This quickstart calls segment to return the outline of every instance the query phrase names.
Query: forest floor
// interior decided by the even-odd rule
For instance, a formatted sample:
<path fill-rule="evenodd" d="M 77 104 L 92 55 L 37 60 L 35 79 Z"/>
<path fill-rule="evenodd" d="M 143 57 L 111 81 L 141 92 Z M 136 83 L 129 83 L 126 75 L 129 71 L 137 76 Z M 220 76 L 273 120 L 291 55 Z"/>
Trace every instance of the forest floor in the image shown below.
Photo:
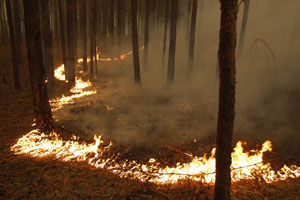
<path fill-rule="evenodd" d="M 16 155 L 9 149 L 21 136 L 32 130 L 33 116 L 32 99 L 29 85 L 27 68 L 26 63 L 20 65 L 21 83 L 22 89 L 18 91 L 14 89 L 12 78 L 12 68 L 10 60 L 10 49 L 6 46 L 2 46 L 0 52 L 0 132 L 0 199 L 118 199 L 213 199 L 213 187 L 193 181 L 184 181 L 177 184 L 169 185 L 158 185 L 151 183 L 143 183 L 139 181 L 124 178 L 120 178 L 116 175 L 102 169 L 96 169 L 83 162 L 62 162 L 51 157 L 43 158 L 34 158 L 24 155 Z M 232 199 L 274 200 L 283 199 L 287 199 L 291 200 L 300 199 L 300 178 L 296 178 L 269 184 L 262 181 L 254 180 L 240 181 L 232 184 Z M 128 144 L 121 144 L 115 148 L 115 151 L 119 151 L 124 153 L 122 159 L 137 159 L 145 162 L 149 157 L 155 156 L 162 162 L 167 162 L 173 164 L 178 161 L 186 161 L 187 158 L 182 154 L 164 146 L 162 141 L 156 148 L 152 146 L 139 150 L 144 145 L 135 146 L 128 150 Z M 208 152 L 214 144 L 212 137 L 200 142 L 191 140 L 176 145 L 176 149 L 183 151 L 191 152 L 196 155 Z M 66 126 L 69 124 L 73 124 L 66 121 L 57 123 L 58 130 L 62 130 L 61 123 L 65 123 L 64 131 L 71 132 L 74 130 L 81 131 L 79 128 Z M 133 126 L 141 126 L 139 123 Z M 142 130 L 147 134 L 148 130 Z M 78 112 L 76 109 L 72 112 Z M 85 132 L 80 134 L 84 136 Z M 295 162 L 295 159 L 289 162 Z"/>

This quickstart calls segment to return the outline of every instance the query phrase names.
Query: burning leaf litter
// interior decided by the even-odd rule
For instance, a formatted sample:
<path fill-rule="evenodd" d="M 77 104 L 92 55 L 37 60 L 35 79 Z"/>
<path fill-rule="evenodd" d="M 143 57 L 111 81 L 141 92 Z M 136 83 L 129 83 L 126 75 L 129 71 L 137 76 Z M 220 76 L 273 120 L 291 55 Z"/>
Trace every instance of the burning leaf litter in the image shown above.
<path fill-rule="evenodd" d="M 94 141 L 91 143 L 85 143 L 79 142 L 79 137 L 73 136 L 69 141 L 64 141 L 57 133 L 53 132 L 48 135 L 42 133 L 38 130 L 32 130 L 19 139 L 16 144 L 10 148 L 16 154 L 27 154 L 33 157 L 40 157 L 53 156 L 62 161 L 84 161 L 96 168 L 102 168 L 110 171 L 118 175 L 122 178 L 130 178 L 137 179 L 144 182 L 147 181 L 159 184 L 174 184 L 181 180 L 193 180 L 208 184 L 213 184 L 215 180 L 215 148 L 211 152 L 210 158 L 205 153 L 202 157 L 192 156 L 192 161 L 187 163 L 177 163 L 175 167 L 161 167 L 161 164 L 153 158 L 149 160 L 147 164 L 138 163 L 137 161 L 129 161 L 117 162 L 114 158 L 118 155 L 113 155 L 109 158 L 104 158 L 103 153 L 109 151 L 112 144 L 111 142 L 108 146 L 104 146 L 100 136 L 94 136 Z M 272 151 L 272 146 L 270 141 L 266 141 L 260 150 L 252 150 L 249 152 L 243 152 L 242 142 L 238 142 L 232 154 L 232 166 L 231 174 L 233 182 L 245 179 L 253 179 L 258 178 L 270 183 L 291 178 L 295 178 L 300 176 L 300 167 L 294 165 L 289 167 L 286 165 L 277 171 L 273 170 L 270 163 L 263 163 L 263 152 Z M 74 100 L 86 96 L 96 94 L 96 91 L 86 91 L 86 89 L 92 86 L 91 82 L 77 78 L 75 86 L 71 89 L 72 95 L 50 100 L 53 112 L 57 111 L 65 105 L 74 103 Z M 64 66 L 62 65 L 55 70 L 55 76 L 58 80 L 65 81 Z M 107 106 L 108 111 L 115 108 Z M 120 59 L 126 58 L 121 55 Z M 130 52 L 123 55 L 130 55 Z"/>

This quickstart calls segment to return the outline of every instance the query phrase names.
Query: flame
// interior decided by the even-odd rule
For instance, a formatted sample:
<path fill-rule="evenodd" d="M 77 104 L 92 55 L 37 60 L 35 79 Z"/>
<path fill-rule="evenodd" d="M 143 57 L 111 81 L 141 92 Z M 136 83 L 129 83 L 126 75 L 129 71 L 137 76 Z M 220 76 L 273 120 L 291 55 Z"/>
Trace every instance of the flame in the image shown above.
<path fill-rule="evenodd" d="M 64 68 L 64 64 L 60 65 L 54 72 L 54 74 L 55 78 L 61 81 L 66 81 Z"/>
<path fill-rule="evenodd" d="M 181 180 L 194 180 L 209 184 L 213 184 L 215 180 L 215 155 L 214 157 L 215 148 L 208 159 L 205 153 L 203 157 L 194 157 L 192 161 L 188 163 L 177 163 L 176 167 L 169 167 L 161 168 L 159 163 L 153 158 L 149 160 L 147 164 L 142 164 L 135 161 L 126 161 L 118 163 L 113 159 L 115 155 L 105 159 L 103 157 L 103 153 L 109 151 L 112 144 L 111 142 L 108 146 L 104 146 L 100 136 L 94 136 L 94 142 L 88 144 L 79 142 L 77 137 L 73 136 L 71 140 L 65 141 L 56 133 L 52 133 L 48 135 L 41 133 L 37 130 L 33 130 L 19 139 L 17 143 L 10 149 L 17 154 L 27 154 L 33 157 L 40 157 L 53 156 L 63 161 L 85 161 L 90 165 L 96 168 L 104 168 L 122 177 L 137 179 L 144 182 L 147 181 L 159 184 L 174 184 Z M 272 169 L 270 163 L 263 164 L 263 153 L 272 150 L 271 141 L 266 141 L 262 146 L 262 150 L 252 150 L 251 153 L 247 152 L 243 152 L 242 142 L 238 142 L 232 154 L 232 169 L 231 174 L 233 182 L 245 179 L 259 179 L 270 183 L 289 178 L 295 178 L 300 176 L 300 167 L 294 165 L 289 167 L 285 165 L 284 167 L 277 171 Z"/>
<path fill-rule="evenodd" d="M 70 92 L 74 94 L 67 96 L 62 95 L 61 97 L 54 99 L 52 99 L 49 101 L 52 108 L 52 112 L 54 112 L 60 109 L 65 105 L 69 104 L 73 104 L 76 102 L 73 100 L 78 99 L 87 96 L 93 95 L 97 93 L 96 90 L 88 90 L 88 91 L 85 89 L 92 87 L 92 83 L 88 80 L 89 81 L 84 81 L 80 78 L 77 78 L 76 76 L 75 82 L 75 86 L 70 89 Z M 60 65 L 54 72 L 55 78 L 59 80 L 63 80 L 65 81 L 64 69 L 64 65 Z"/>
<path fill-rule="evenodd" d="M 192 160 L 187 163 L 178 163 L 174 166 L 161 167 L 162 165 L 153 158 L 149 160 L 145 165 L 136 161 L 129 161 L 117 162 L 114 158 L 119 155 L 113 155 L 108 158 L 104 158 L 103 153 L 109 151 L 112 144 L 104 146 L 100 136 L 94 136 L 94 141 L 90 143 L 79 142 L 79 138 L 74 136 L 69 140 L 63 140 L 60 135 L 54 132 L 47 135 L 37 130 L 32 130 L 19 139 L 10 149 L 16 154 L 26 154 L 34 157 L 38 157 L 42 158 L 48 156 L 53 156 L 58 159 L 65 162 L 72 161 L 84 161 L 96 168 L 103 168 L 112 172 L 123 178 L 130 178 L 137 179 L 144 182 L 148 181 L 157 184 L 172 184 L 177 183 L 182 180 L 193 180 L 212 185 L 215 181 L 215 147 L 208 158 L 206 154 L 201 157 L 191 155 Z M 238 141 L 232 155 L 231 177 L 233 182 L 246 179 L 258 179 L 270 183 L 291 178 L 300 177 L 300 167 L 293 165 L 289 167 L 285 165 L 279 170 L 274 171 L 269 163 L 264 163 L 263 158 L 263 154 L 268 151 L 272 151 L 272 145 L 271 141 L 266 141 L 260 150 L 253 150 L 244 153 L 243 145 L 247 143 Z M 93 85 L 90 81 L 84 81 L 80 78 L 76 78 L 76 84 L 70 91 L 72 95 L 50 100 L 53 112 L 57 111 L 65 105 L 74 103 L 75 99 L 90 95 L 96 94 L 96 91 L 87 91 L 85 90 Z M 59 80 L 65 81 L 64 69 L 64 65 L 60 65 L 55 71 L 55 77 Z M 122 54 L 120 57 L 121 60 L 132 54 L 132 50 L 126 54 Z M 99 58 L 102 59 L 110 59 L 106 61 L 114 60 L 117 58 Z M 114 107 L 106 106 L 107 110 L 113 110 Z M 82 60 L 78 60 L 80 63 Z"/>

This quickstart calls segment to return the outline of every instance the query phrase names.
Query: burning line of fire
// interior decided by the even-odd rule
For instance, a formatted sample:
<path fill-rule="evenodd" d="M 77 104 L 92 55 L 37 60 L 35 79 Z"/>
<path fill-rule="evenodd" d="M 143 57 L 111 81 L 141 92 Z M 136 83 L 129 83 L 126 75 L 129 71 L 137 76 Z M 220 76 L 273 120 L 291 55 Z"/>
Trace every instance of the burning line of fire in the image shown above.
<path fill-rule="evenodd" d="M 176 183 L 181 180 L 191 180 L 198 181 L 209 184 L 213 184 L 215 180 L 215 155 L 214 157 L 215 148 L 208 159 L 205 153 L 203 157 L 194 157 L 192 161 L 188 163 L 177 163 L 176 167 L 160 167 L 160 163 L 154 159 L 150 159 L 147 164 L 142 164 L 135 161 L 126 161 L 118 163 L 112 157 L 107 159 L 103 159 L 103 153 L 109 151 L 112 145 L 111 142 L 108 146 L 104 146 L 100 136 L 94 136 L 94 142 L 88 144 L 79 142 L 75 136 L 70 141 L 63 141 L 59 135 L 55 133 L 48 135 L 41 133 L 37 130 L 34 130 L 19 139 L 17 143 L 10 149 L 17 154 L 28 154 L 34 157 L 41 157 L 52 156 L 63 161 L 85 161 L 90 165 L 96 168 L 104 168 L 118 175 L 123 178 L 130 178 L 137 179 L 144 182 L 147 181 L 159 184 L 171 184 Z M 270 163 L 264 164 L 262 158 L 264 152 L 272 150 L 271 141 L 266 141 L 262 146 L 262 150 L 252 150 L 250 156 L 249 152 L 243 152 L 242 142 L 238 142 L 232 154 L 232 170 L 231 174 L 233 182 L 245 179 L 253 179 L 257 178 L 265 181 L 269 183 L 290 178 L 295 178 L 300 176 L 300 167 L 294 165 L 289 167 L 285 166 L 278 171 L 275 171 L 271 168 Z"/>
<path fill-rule="evenodd" d="M 116 162 L 114 158 L 116 154 L 104 160 L 103 153 L 109 151 L 112 144 L 104 146 L 100 136 L 94 136 L 94 142 L 88 144 L 79 142 L 77 137 L 73 136 L 70 140 L 64 141 L 59 135 L 54 132 L 48 135 L 42 133 L 38 130 L 33 130 L 19 139 L 16 144 L 10 148 L 16 154 L 27 154 L 33 157 L 40 157 L 53 156 L 63 161 L 85 161 L 90 165 L 96 168 L 104 168 L 118 175 L 122 178 L 132 178 L 156 183 L 157 184 L 169 184 L 176 183 L 181 180 L 194 180 L 209 184 L 213 184 L 215 180 L 215 149 L 212 150 L 211 155 L 208 159 L 205 153 L 203 157 L 191 156 L 192 161 L 188 163 L 179 163 L 174 167 L 161 167 L 161 164 L 154 159 L 150 159 L 147 164 L 138 163 L 137 161 L 132 161 Z M 258 178 L 269 183 L 290 178 L 295 178 L 300 176 L 300 167 L 294 165 L 289 167 L 285 165 L 284 167 L 277 171 L 272 169 L 270 163 L 263 164 L 263 153 L 272 150 L 272 146 L 270 141 L 266 141 L 262 146 L 262 150 L 253 150 L 249 152 L 243 152 L 242 142 L 238 142 L 232 154 L 232 168 L 231 175 L 233 181 L 238 181 L 244 179 L 253 179 Z M 74 103 L 74 99 L 80 98 L 86 96 L 95 94 L 97 91 L 86 91 L 84 90 L 92 86 L 91 82 L 80 79 L 76 79 L 76 85 L 70 91 L 74 94 L 70 96 L 64 96 L 50 101 L 54 113 L 65 105 Z M 64 66 L 62 65 L 55 70 L 55 77 L 60 80 L 65 81 Z M 127 54 L 130 55 L 132 51 Z"/>

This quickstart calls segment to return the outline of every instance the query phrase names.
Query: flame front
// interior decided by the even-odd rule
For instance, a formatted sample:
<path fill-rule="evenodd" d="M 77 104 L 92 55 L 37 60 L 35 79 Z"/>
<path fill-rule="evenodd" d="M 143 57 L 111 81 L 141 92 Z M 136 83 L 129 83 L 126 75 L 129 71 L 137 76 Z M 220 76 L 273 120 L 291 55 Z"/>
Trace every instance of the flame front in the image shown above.
<path fill-rule="evenodd" d="M 78 138 L 72 139 L 68 141 L 63 141 L 59 135 L 55 133 L 48 135 L 41 133 L 37 130 L 34 130 L 19 139 L 17 143 L 10 149 L 17 154 L 28 154 L 34 157 L 38 157 L 53 156 L 64 161 L 85 161 L 90 165 L 96 168 L 104 168 L 122 177 L 138 179 L 141 181 L 146 181 L 153 182 L 157 184 L 171 184 L 176 183 L 181 180 L 190 180 L 199 181 L 208 184 L 213 184 L 215 180 L 215 158 L 214 153 L 215 149 L 213 149 L 210 157 L 208 159 L 205 155 L 201 157 L 194 157 L 192 161 L 188 163 L 177 163 L 176 167 L 168 167 L 162 168 L 159 162 L 151 158 L 147 164 L 142 164 L 135 161 L 126 161 L 118 163 L 113 159 L 114 155 L 106 159 L 103 158 L 103 152 L 109 151 L 112 144 L 106 146 L 102 146 L 103 142 L 100 136 L 94 136 L 94 142 L 87 144 L 78 142 Z M 264 164 L 262 158 L 264 152 L 272 150 L 270 141 L 266 141 L 263 145 L 261 150 L 252 150 L 250 155 L 249 152 L 243 152 L 242 142 L 238 142 L 232 154 L 232 169 L 231 174 L 233 182 L 245 179 L 253 179 L 257 178 L 265 181 L 269 183 L 290 178 L 295 178 L 300 176 L 300 167 L 296 166 L 285 166 L 278 171 L 272 170 L 270 163 Z"/>
<path fill-rule="evenodd" d="M 136 161 L 129 161 L 117 162 L 113 159 L 118 155 L 113 155 L 109 158 L 104 158 L 103 153 L 109 151 L 112 144 L 104 146 L 100 136 L 95 136 L 93 142 L 88 144 L 79 142 L 77 137 L 73 136 L 70 140 L 64 141 L 58 134 L 54 132 L 48 135 L 42 133 L 38 130 L 33 130 L 18 140 L 16 144 L 10 148 L 16 154 L 27 154 L 33 157 L 40 157 L 53 156 L 63 161 L 84 161 L 96 168 L 104 168 L 122 177 L 137 179 L 141 181 L 147 181 L 159 184 L 174 184 L 181 180 L 192 180 L 204 183 L 211 184 L 215 183 L 215 149 L 212 150 L 209 158 L 205 153 L 202 157 L 192 156 L 192 161 L 187 163 L 177 163 L 175 167 L 161 167 L 161 164 L 153 158 L 149 160 L 147 164 L 143 164 Z M 249 152 L 243 152 L 242 142 L 238 142 L 232 154 L 232 160 L 231 173 L 232 181 L 237 181 L 245 179 L 259 179 L 270 183 L 291 178 L 295 178 L 300 176 L 300 167 L 294 165 L 289 167 L 285 165 L 284 167 L 277 171 L 273 170 L 270 163 L 263 163 L 263 152 L 272 151 L 272 145 L 270 141 L 266 141 L 260 150 L 252 150 Z M 57 111 L 65 105 L 74 103 L 75 99 L 94 94 L 97 92 L 85 90 L 93 85 L 90 81 L 84 81 L 80 78 L 76 78 L 76 85 L 70 90 L 72 95 L 50 100 L 53 112 Z M 55 77 L 59 80 L 65 81 L 64 69 L 64 65 L 60 65 L 55 71 Z M 119 59 L 123 60 L 127 56 L 132 54 L 132 50 L 126 54 L 122 54 Z M 105 58 L 112 60 L 116 58 Z M 80 58 L 78 62 L 83 61 Z"/>

